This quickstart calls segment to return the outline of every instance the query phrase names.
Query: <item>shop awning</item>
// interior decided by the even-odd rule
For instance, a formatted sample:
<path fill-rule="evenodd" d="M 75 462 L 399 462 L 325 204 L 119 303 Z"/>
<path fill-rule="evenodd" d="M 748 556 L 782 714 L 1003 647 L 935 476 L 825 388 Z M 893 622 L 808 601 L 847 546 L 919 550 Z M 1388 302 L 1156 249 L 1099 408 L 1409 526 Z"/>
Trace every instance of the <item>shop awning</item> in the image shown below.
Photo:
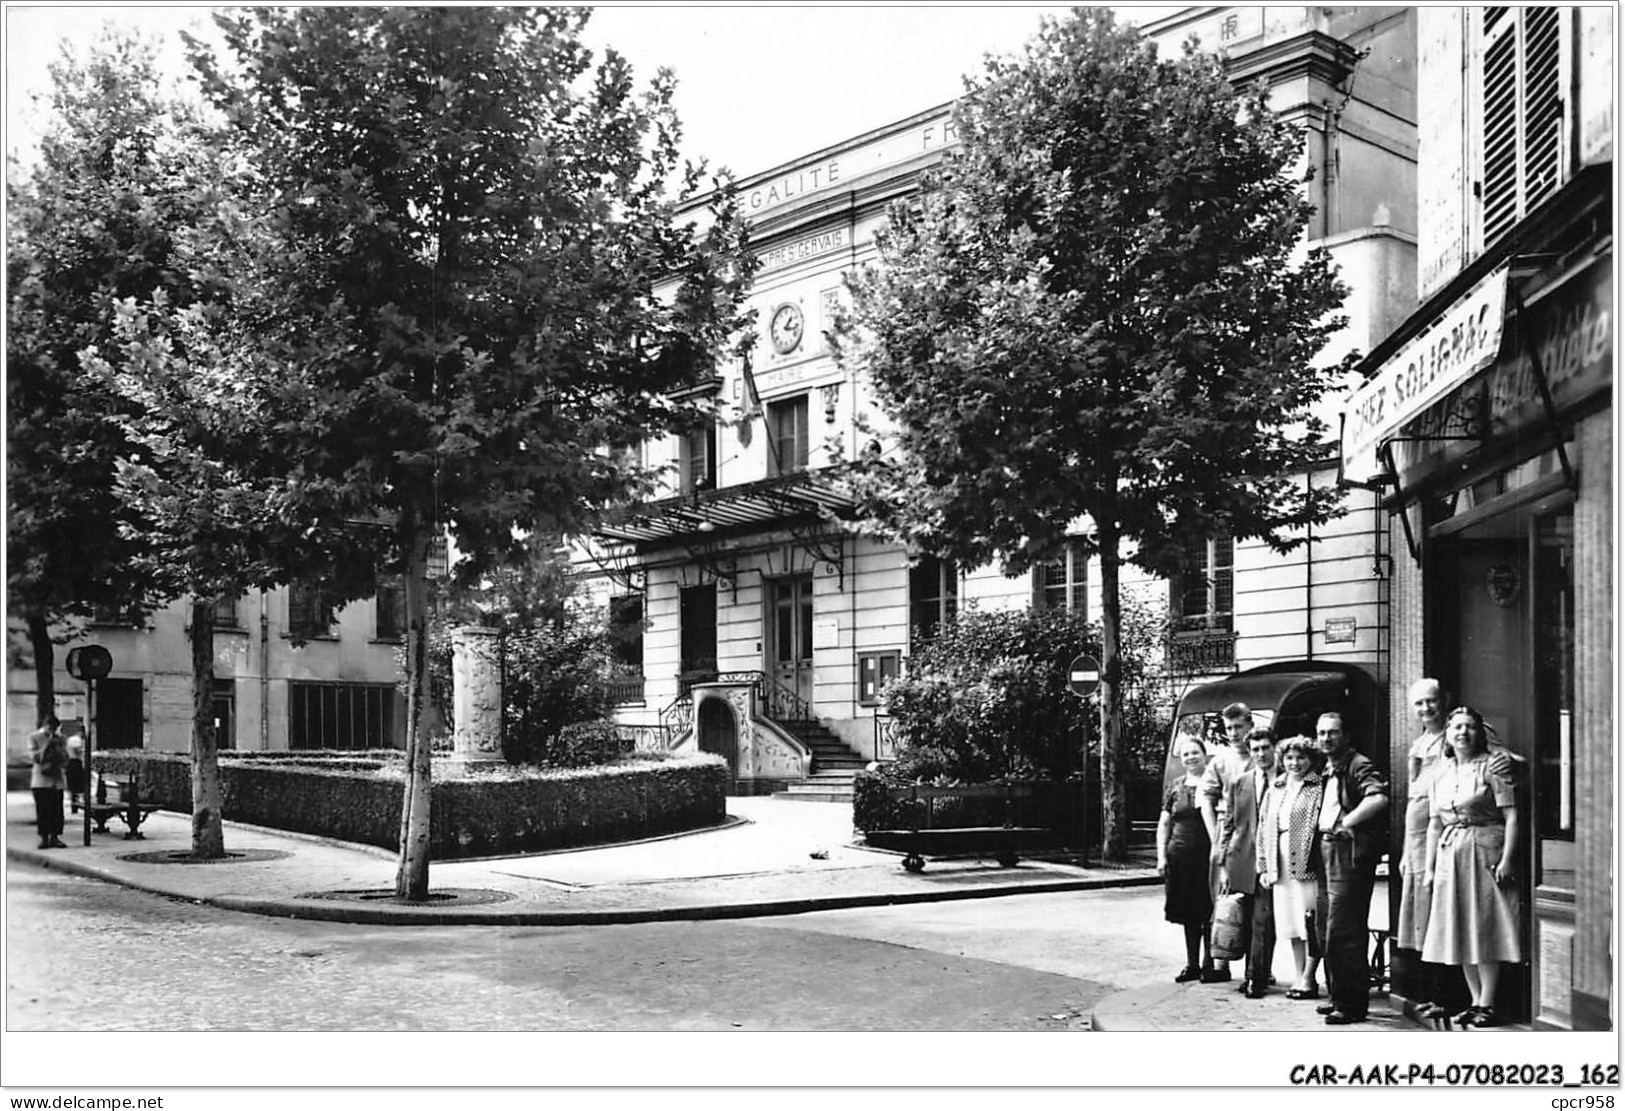
<path fill-rule="evenodd" d="M 833 475 L 826 471 L 808 471 L 638 504 L 615 512 L 594 530 L 593 536 L 618 543 L 650 545 L 712 537 L 720 533 L 736 534 L 835 515 L 841 518 L 850 514 L 853 499 L 838 489 Z"/>

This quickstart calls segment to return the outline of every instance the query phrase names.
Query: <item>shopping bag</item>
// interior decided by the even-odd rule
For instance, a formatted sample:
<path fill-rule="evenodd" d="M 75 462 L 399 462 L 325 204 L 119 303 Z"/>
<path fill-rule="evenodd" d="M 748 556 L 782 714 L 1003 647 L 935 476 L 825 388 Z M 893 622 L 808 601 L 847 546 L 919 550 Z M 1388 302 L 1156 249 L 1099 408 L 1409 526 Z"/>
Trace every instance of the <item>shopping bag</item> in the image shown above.
<path fill-rule="evenodd" d="M 1211 954 L 1214 959 L 1227 961 L 1244 959 L 1247 953 L 1249 924 L 1244 912 L 1243 895 L 1237 891 L 1221 897 L 1215 906 L 1210 945 Z"/>

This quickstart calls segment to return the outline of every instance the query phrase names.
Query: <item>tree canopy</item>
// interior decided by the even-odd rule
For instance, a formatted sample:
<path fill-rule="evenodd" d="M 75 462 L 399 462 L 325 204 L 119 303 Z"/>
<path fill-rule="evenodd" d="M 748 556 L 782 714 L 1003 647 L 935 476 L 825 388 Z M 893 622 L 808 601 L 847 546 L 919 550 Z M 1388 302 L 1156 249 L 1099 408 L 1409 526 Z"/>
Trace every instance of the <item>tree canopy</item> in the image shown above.
<path fill-rule="evenodd" d="M 853 308 L 838 327 L 837 358 L 872 382 L 879 407 L 893 427 L 890 447 L 861 454 L 851 482 L 868 529 L 972 566 L 997 561 L 1012 575 L 1059 550 L 1075 520 L 1088 518 L 1084 549 L 1100 556 L 1103 603 L 1102 755 L 1108 852 L 1122 853 L 1121 774 L 1117 744 L 1120 690 L 1118 570 L 1124 558 L 1157 575 L 1175 573 L 1189 540 L 1214 535 L 1261 539 L 1283 550 L 1301 541 L 1292 530 L 1332 514 L 1336 492 L 1309 487 L 1302 472 L 1328 450 L 1311 408 L 1344 368 L 1316 365 L 1344 295 L 1328 254 L 1303 242 L 1311 207 L 1303 194 L 1299 127 L 1272 116 L 1264 89 L 1238 90 L 1227 81 L 1221 61 L 1190 48 L 1170 59 L 1104 9 L 1080 9 L 1062 21 L 1047 19 L 1019 57 L 991 58 L 953 110 L 960 145 L 924 178 L 918 197 L 894 205 L 877 242 L 880 263 L 852 279 Z"/>

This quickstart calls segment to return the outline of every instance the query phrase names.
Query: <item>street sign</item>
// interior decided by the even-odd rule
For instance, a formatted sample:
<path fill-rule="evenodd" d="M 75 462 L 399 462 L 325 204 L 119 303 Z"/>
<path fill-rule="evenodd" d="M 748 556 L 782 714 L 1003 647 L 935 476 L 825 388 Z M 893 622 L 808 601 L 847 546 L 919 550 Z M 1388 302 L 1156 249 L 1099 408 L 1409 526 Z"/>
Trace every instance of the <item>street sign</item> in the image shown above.
<path fill-rule="evenodd" d="M 89 681 L 104 678 L 110 673 L 112 662 L 111 656 L 107 649 L 98 645 L 89 645 L 69 650 L 66 660 L 66 669 L 72 677 Z"/>
<path fill-rule="evenodd" d="M 1100 662 L 1095 658 L 1086 654 L 1080 654 L 1073 659 L 1068 667 L 1068 683 L 1070 691 L 1081 698 L 1087 697 L 1095 691 L 1100 681 Z"/>

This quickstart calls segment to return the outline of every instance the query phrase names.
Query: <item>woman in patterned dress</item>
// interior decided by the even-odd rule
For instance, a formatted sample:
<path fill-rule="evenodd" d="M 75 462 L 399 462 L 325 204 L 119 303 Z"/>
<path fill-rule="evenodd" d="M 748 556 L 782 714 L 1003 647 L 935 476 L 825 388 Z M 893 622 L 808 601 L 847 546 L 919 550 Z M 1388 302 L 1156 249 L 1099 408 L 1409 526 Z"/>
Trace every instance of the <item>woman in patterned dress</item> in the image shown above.
<path fill-rule="evenodd" d="M 1213 967 L 1209 945 L 1213 903 L 1209 880 L 1210 841 L 1196 800 L 1207 761 L 1206 747 L 1198 737 L 1187 735 L 1180 738 L 1175 752 L 1187 774 L 1166 793 L 1158 826 L 1157 847 L 1157 871 L 1165 879 L 1165 919 L 1183 926 L 1187 964 L 1175 978 L 1177 983 L 1196 980 Z"/>
<path fill-rule="evenodd" d="M 1318 883 L 1310 862 L 1324 787 L 1318 769 L 1323 759 L 1319 749 L 1308 737 L 1297 736 L 1282 742 L 1277 757 L 1285 773 L 1269 790 L 1257 825 L 1256 858 L 1265 865 L 1260 881 L 1271 893 L 1277 937 L 1290 941 L 1295 967 L 1295 981 L 1286 993 L 1288 999 L 1317 999 L 1316 977 L 1320 959 L 1308 954 L 1309 929 L 1306 919 L 1316 906 Z"/>
<path fill-rule="evenodd" d="M 1485 724 L 1479 712 L 1465 706 L 1450 712 L 1445 734 L 1455 756 L 1440 763 L 1430 787 L 1430 817 L 1427 870 L 1424 877 L 1432 892 L 1422 960 L 1461 967 L 1472 997 L 1472 1006 L 1454 1017 L 1459 1025 L 1485 1027 L 1501 1023 L 1492 1006 L 1502 963 L 1521 961 L 1521 912 L 1515 864 L 1520 824 L 1513 783 L 1492 769 Z"/>

